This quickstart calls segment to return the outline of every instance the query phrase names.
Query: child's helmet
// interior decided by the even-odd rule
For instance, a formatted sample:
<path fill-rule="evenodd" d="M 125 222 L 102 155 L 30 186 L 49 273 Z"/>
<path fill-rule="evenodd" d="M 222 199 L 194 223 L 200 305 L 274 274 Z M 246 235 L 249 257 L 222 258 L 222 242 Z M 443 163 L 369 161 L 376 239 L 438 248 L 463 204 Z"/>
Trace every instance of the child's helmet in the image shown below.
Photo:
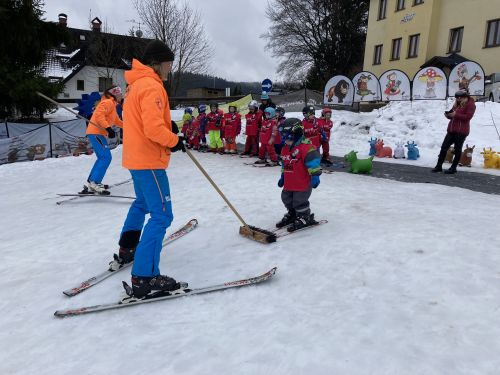
<path fill-rule="evenodd" d="M 282 107 L 278 107 L 277 106 L 276 111 L 279 117 L 283 117 L 285 114 L 285 109 Z"/>
<path fill-rule="evenodd" d="M 188 113 L 185 113 L 183 116 L 182 120 L 185 122 L 186 121 L 191 121 L 192 119 L 192 115 Z"/>
<path fill-rule="evenodd" d="M 274 118 L 276 115 L 276 110 L 273 108 L 271 107 L 269 107 L 265 109 L 264 112 L 267 116 L 266 118 Z"/>
<path fill-rule="evenodd" d="M 314 106 L 311 105 L 306 107 L 303 109 L 307 112 L 305 112 L 307 116 L 312 115 L 310 114 L 315 114 L 315 110 Z"/>
<path fill-rule="evenodd" d="M 332 111 L 330 108 L 326 107 L 324 109 L 323 107 L 321 114 L 323 115 L 321 116 L 325 116 L 328 113 L 330 113 L 331 115 Z"/>
<path fill-rule="evenodd" d="M 304 134 L 302 124 L 300 120 L 296 118 L 288 118 L 290 119 L 286 119 L 282 127 L 282 131 L 285 137 L 285 140 L 292 140 L 294 144 L 295 143 L 302 138 L 303 134 Z"/>
<path fill-rule="evenodd" d="M 190 107 L 188 107 L 184 109 L 184 113 L 187 114 L 188 114 L 192 115 L 193 111 L 194 110 Z"/>
<path fill-rule="evenodd" d="M 256 100 L 252 100 L 248 105 L 249 110 L 250 109 L 255 108 L 256 110 L 259 106 Z"/>
<path fill-rule="evenodd" d="M 199 113 L 203 113 L 206 112 L 206 105 L 204 104 L 200 104 L 198 107 L 198 111 Z"/>

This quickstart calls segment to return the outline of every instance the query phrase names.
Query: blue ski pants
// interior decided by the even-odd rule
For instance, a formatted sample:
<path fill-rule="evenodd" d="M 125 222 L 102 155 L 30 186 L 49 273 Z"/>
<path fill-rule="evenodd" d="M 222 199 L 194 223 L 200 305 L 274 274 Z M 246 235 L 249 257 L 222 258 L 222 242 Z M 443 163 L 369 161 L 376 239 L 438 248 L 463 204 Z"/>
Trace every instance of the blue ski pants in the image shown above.
<path fill-rule="evenodd" d="M 92 169 L 88 178 L 88 181 L 92 181 L 96 183 L 101 183 L 110 164 L 112 159 L 111 153 L 108 144 L 106 137 L 101 135 L 97 135 L 89 134 L 87 136 L 91 143 L 94 151 L 97 157 L 97 159 Z"/>
<path fill-rule="evenodd" d="M 142 230 L 144 223 L 146 214 L 150 214 L 150 218 L 144 227 L 140 241 L 136 249 L 132 271 L 133 276 L 153 277 L 160 274 L 159 265 L 162 243 L 167 229 L 170 225 L 173 219 L 172 207 L 169 186 L 168 178 L 165 170 L 129 170 L 132 176 L 136 198 L 130 208 L 121 233 L 131 230 Z"/>

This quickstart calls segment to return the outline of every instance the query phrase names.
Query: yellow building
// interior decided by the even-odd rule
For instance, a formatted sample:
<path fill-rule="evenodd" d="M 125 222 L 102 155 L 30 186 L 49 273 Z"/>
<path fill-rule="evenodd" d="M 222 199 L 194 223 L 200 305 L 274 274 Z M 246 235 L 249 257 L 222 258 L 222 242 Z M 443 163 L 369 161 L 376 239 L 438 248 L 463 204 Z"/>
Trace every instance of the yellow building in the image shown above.
<path fill-rule="evenodd" d="M 448 73 L 451 68 L 463 58 L 475 61 L 482 65 L 486 75 L 500 71 L 500 0 L 371 0 L 370 4 L 367 36 L 364 61 L 364 70 L 370 71 L 379 76 L 385 71 L 391 69 L 401 69 L 411 78 L 427 63 L 442 68 Z"/>

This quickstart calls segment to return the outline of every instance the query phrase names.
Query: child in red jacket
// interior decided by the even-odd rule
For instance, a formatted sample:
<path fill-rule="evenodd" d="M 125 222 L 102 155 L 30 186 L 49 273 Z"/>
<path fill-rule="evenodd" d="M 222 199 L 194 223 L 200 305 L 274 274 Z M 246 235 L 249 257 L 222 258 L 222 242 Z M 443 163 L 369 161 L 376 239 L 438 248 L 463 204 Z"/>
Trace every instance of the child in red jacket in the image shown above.
<path fill-rule="evenodd" d="M 188 147 L 193 149 L 194 150 L 199 151 L 200 149 L 201 134 L 200 123 L 197 119 L 193 118 L 190 122 L 187 129 L 187 133 L 186 135 L 188 142 Z"/>
<path fill-rule="evenodd" d="M 248 105 L 249 112 L 245 116 L 246 121 L 245 134 L 246 136 L 245 149 L 242 155 L 257 156 L 259 152 L 259 132 L 262 122 L 262 113 L 259 109 L 258 101 L 252 100 Z"/>
<path fill-rule="evenodd" d="M 229 105 L 229 113 L 224 114 L 224 130 L 225 148 L 225 152 L 231 154 L 236 154 L 237 150 L 236 145 L 236 137 L 240 134 L 241 128 L 241 115 L 237 111 L 237 107 L 234 105 Z"/>
<path fill-rule="evenodd" d="M 334 164 L 329 160 L 329 145 L 331 130 L 333 126 L 333 122 L 331 120 L 332 112 L 330 108 L 324 108 L 322 111 L 321 117 L 318 121 L 320 130 L 321 138 L 322 156 L 321 163 L 326 165 L 330 165 Z"/>
<path fill-rule="evenodd" d="M 285 144 L 281 153 L 282 165 L 281 176 L 277 186 L 283 189 L 281 196 L 283 203 L 288 211 L 280 222 L 276 223 L 277 228 L 281 228 L 287 226 L 287 230 L 291 232 L 317 223 L 314 219 L 314 214 L 311 214 L 309 200 L 312 190 L 319 186 L 321 172 L 319 151 L 312 145 L 309 139 L 304 137 L 303 128 L 299 119 L 291 118 L 286 120 L 283 126 L 283 133 L 285 137 Z"/>
<path fill-rule="evenodd" d="M 318 119 L 315 116 L 315 110 L 314 106 L 308 106 L 303 109 L 304 116 L 305 116 L 302 122 L 305 137 L 310 139 L 311 142 L 318 150 L 321 145 L 320 138 L 320 128 L 318 123 Z"/>
<path fill-rule="evenodd" d="M 259 160 L 254 163 L 257 164 L 267 164 L 270 166 L 279 166 L 278 158 L 274 148 L 275 139 L 276 139 L 278 131 L 277 126 L 276 112 L 274 108 L 269 107 L 264 110 L 264 120 L 261 127 L 260 136 Z M 266 159 L 266 153 L 268 153 L 271 160 L 269 164 Z"/>
<path fill-rule="evenodd" d="M 209 135 L 210 145 L 210 151 L 216 153 L 224 154 L 224 148 L 223 143 L 221 139 L 221 130 L 223 126 L 224 115 L 223 111 L 218 108 L 218 103 L 210 103 L 210 113 L 206 115 L 207 121 L 207 130 Z"/>

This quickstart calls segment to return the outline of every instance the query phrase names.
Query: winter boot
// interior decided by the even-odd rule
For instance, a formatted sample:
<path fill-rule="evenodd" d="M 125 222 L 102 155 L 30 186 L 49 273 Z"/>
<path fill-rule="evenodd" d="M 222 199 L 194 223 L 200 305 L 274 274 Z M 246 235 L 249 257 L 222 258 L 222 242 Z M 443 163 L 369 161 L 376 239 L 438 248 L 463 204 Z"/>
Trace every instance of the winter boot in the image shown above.
<path fill-rule="evenodd" d="M 328 159 L 321 159 L 321 164 L 322 164 L 326 166 L 332 166 L 333 164 L 333 162 Z"/>
<path fill-rule="evenodd" d="M 299 214 L 295 219 L 292 225 L 291 225 L 287 228 L 288 232 L 292 232 L 312 225 L 317 224 L 317 223 L 314 219 L 314 214 Z"/>
<path fill-rule="evenodd" d="M 150 294 L 157 294 L 153 292 L 169 292 L 177 290 L 182 288 L 186 288 L 187 284 L 183 283 L 179 283 L 174 279 L 170 277 L 163 275 L 159 275 L 152 277 L 132 276 L 131 280 L 132 284 L 132 290 L 133 296 L 140 299 L 145 297 Z"/>
<path fill-rule="evenodd" d="M 442 172 L 443 170 L 441 166 L 437 166 L 435 167 L 430 171 L 434 173 Z"/>
<path fill-rule="evenodd" d="M 267 160 L 265 159 L 260 159 L 256 161 L 253 163 L 257 165 L 262 164 L 267 164 Z"/>
<path fill-rule="evenodd" d="M 224 155 L 225 153 L 224 148 L 218 148 L 217 151 L 220 155 Z"/>
<path fill-rule="evenodd" d="M 103 195 L 110 195 L 110 192 L 105 189 L 103 184 L 92 182 L 94 181 L 90 181 L 87 185 L 87 188 L 90 194 Z"/>
<path fill-rule="evenodd" d="M 277 228 L 282 228 L 291 224 L 295 221 L 296 215 L 295 210 L 289 210 L 284 216 L 276 225 Z"/>
<path fill-rule="evenodd" d="M 451 167 L 451 168 L 448 169 L 443 172 L 446 174 L 456 174 L 457 172 L 456 168 Z"/>

